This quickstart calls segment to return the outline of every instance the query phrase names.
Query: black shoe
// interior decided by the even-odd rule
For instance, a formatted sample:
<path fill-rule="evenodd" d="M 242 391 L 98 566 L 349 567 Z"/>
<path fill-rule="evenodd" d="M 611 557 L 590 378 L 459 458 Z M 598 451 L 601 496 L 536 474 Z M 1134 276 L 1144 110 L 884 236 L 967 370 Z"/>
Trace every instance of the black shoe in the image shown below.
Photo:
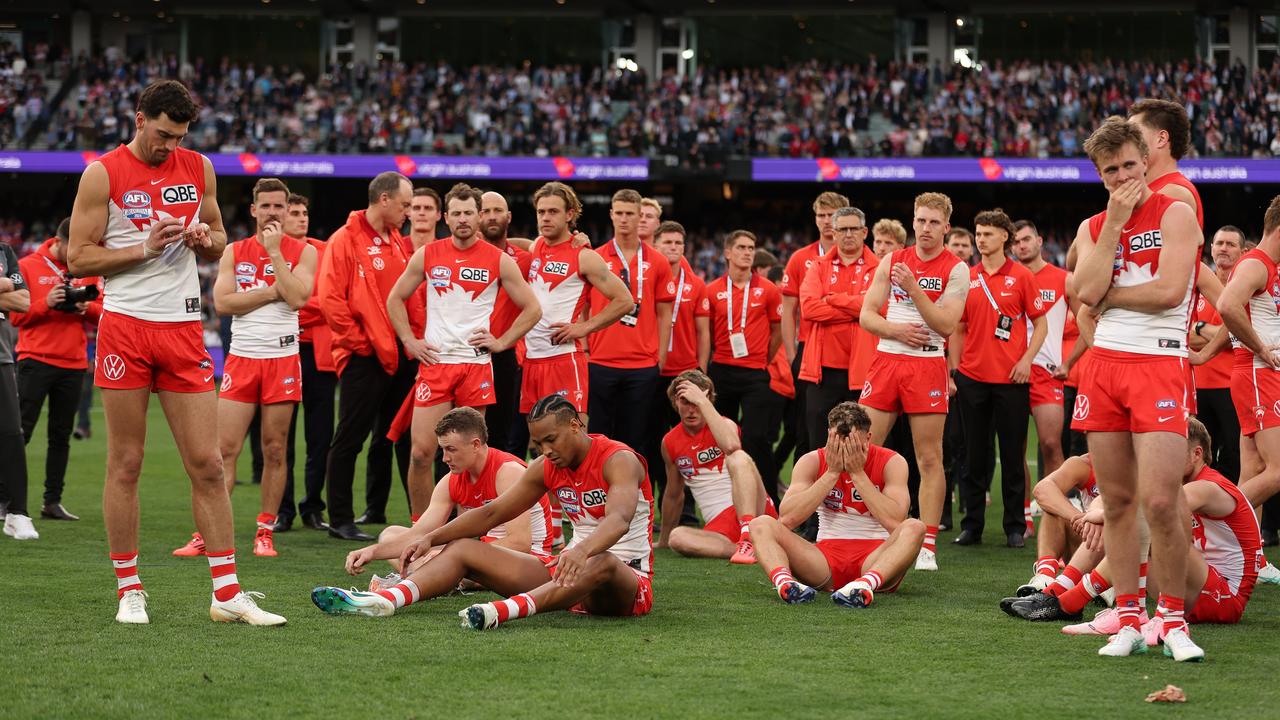
<path fill-rule="evenodd" d="M 1265 529 L 1261 530 L 1262 547 L 1272 547 L 1280 545 L 1280 534 L 1274 529 Z"/>
<path fill-rule="evenodd" d="M 960 531 L 957 537 L 953 540 L 953 544 L 964 546 L 981 544 L 982 540 L 981 533 L 966 529 Z"/>
<path fill-rule="evenodd" d="M 322 513 L 315 512 L 313 513 L 303 513 L 301 516 L 302 524 L 309 529 L 318 530 L 329 530 L 329 525 L 324 521 Z"/>
<path fill-rule="evenodd" d="M 999 606 L 1002 611 L 1012 616 L 1016 616 L 1012 609 L 1013 604 L 1022 600 L 1027 596 L 1017 595 L 1012 597 L 1007 597 L 1000 600 Z"/>
<path fill-rule="evenodd" d="M 342 525 L 329 527 L 328 532 L 330 537 L 347 540 L 368 542 L 374 540 L 374 537 L 364 532 L 354 523 L 347 523 Z"/>
<path fill-rule="evenodd" d="M 385 525 L 387 522 L 387 517 L 383 514 L 374 514 L 367 510 L 366 509 L 365 513 L 355 519 L 355 523 L 359 525 L 368 524 L 381 524 Z"/>
<path fill-rule="evenodd" d="M 1008 533 L 1007 540 L 1007 546 L 1011 548 L 1025 548 L 1025 538 L 1023 532 Z"/>
<path fill-rule="evenodd" d="M 79 521 L 79 517 L 67 511 L 59 502 L 58 504 L 44 505 L 41 511 L 41 517 L 47 519 L 69 521 Z"/>
<path fill-rule="evenodd" d="M 1050 595 L 1039 593 L 1013 603 L 1011 609 L 1012 615 L 1031 621 L 1078 621 L 1082 619 L 1082 613 L 1070 614 L 1063 610 L 1057 597 Z"/>
<path fill-rule="evenodd" d="M 1015 590 L 1015 597 L 1020 598 L 1027 597 L 1041 591 L 1037 589 L 1034 585 L 1028 584 L 1024 584 Z"/>
<path fill-rule="evenodd" d="M 292 528 L 294 518 L 293 516 L 279 515 L 276 522 L 272 527 L 272 532 L 276 533 L 289 532 Z"/>

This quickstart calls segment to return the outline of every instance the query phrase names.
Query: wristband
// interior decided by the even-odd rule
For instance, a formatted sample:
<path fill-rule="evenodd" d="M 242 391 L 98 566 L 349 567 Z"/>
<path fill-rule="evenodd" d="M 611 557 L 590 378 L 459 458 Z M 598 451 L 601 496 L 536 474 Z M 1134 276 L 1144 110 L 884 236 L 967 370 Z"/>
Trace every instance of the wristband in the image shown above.
<path fill-rule="evenodd" d="M 144 244 L 144 260 L 148 260 L 153 259 L 157 257 L 163 253 L 163 249 L 153 251 L 150 247 Z"/>

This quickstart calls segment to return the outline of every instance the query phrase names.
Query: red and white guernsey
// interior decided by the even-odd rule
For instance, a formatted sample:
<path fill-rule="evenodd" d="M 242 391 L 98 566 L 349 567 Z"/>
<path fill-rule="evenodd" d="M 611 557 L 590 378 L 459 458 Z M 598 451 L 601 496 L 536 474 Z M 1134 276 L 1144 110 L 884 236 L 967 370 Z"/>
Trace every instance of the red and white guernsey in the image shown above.
<path fill-rule="evenodd" d="M 424 245 L 424 271 L 427 284 L 426 321 L 424 340 L 438 349 L 440 362 L 444 364 L 486 364 L 490 362 L 489 354 L 470 345 L 468 340 L 476 330 L 487 330 L 497 299 L 502 251 L 477 237 L 467 249 L 458 249 L 450 237 Z"/>
<path fill-rule="evenodd" d="M 1199 267 L 1196 262 L 1183 298 L 1176 307 L 1152 313 L 1147 313 L 1121 308 L 1107 308 L 1099 318 L 1095 334 L 1095 347 L 1127 353 L 1187 358 L 1187 337 L 1190 327 L 1192 299 Z M 1162 194 L 1154 194 L 1135 210 L 1122 230 L 1116 249 L 1111 285 L 1115 287 L 1129 287 L 1151 282 L 1159 275 L 1159 257 L 1164 244 L 1160 227 L 1164 212 L 1177 201 Z M 1089 232 L 1095 243 L 1106 218 L 1106 211 L 1089 218 Z M 1198 259 L 1200 249 L 1191 250 Z"/>
<path fill-rule="evenodd" d="M 696 433 L 690 433 L 681 422 L 663 437 L 664 449 L 684 480 L 704 518 L 709 522 L 732 505 L 732 482 L 725 461 L 725 455 L 718 445 L 709 427 L 705 425 Z M 741 430 L 734 425 L 740 435 Z"/>
<path fill-rule="evenodd" d="M 1048 330 L 1046 338 L 1033 361 L 1034 364 L 1052 371 L 1063 364 L 1062 341 L 1065 330 L 1068 309 L 1065 288 L 1065 284 L 1068 273 L 1063 269 L 1047 263 L 1034 276 L 1039 287 L 1041 300 L 1046 310 L 1045 314 Z M 1027 323 L 1029 340 L 1033 326 L 1029 317 Z"/>
<path fill-rule="evenodd" d="M 644 457 L 626 445 L 598 434 L 592 434 L 590 450 L 578 468 L 560 468 L 544 460 L 544 482 L 549 491 L 554 493 L 566 515 L 572 523 L 573 537 L 568 547 L 571 548 L 590 537 L 605 515 L 609 487 L 603 476 L 603 467 L 608 459 L 618 452 L 629 452 L 635 455 L 645 470 L 634 515 L 627 531 L 608 551 L 624 563 L 647 575 L 652 573 L 652 546 L 651 541 L 653 506 L 652 489 Z"/>
<path fill-rule="evenodd" d="M 451 473 L 448 480 L 450 500 L 465 511 L 489 504 L 497 498 L 496 475 L 499 469 L 508 462 L 517 462 L 524 468 L 525 462 L 512 454 L 489 447 L 485 464 L 478 478 L 472 479 L 470 472 Z M 551 555 L 553 538 L 549 501 L 545 493 L 530 509 L 531 549 L 532 554 Z M 492 540 L 498 540 L 506 537 L 507 532 L 504 526 L 499 525 L 488 532 L 485 537 Z"/>
<path fill-rule="evenodd" d="M 1082 484 L 1078 484 L 1076 488 L 1079 492 L 1079 497 L 1081 504 L 1081 512 L 1087 512 L 1091 504 L 1100 494 L 1100 490 L 1098 486 L 1092 463 L 1091 457 L 1087 454 L 1081 457 L 1089 465 L 1089 473 L 1088 477 Z"/>
<path fill-rule="evenodd" d="M 930 338 L 924 347 L 914 347 L 890 338 L 880 338 L 877 348 L 880 352 L 921 357 L 943 357 L 946 340 L 926 324 L 918 309 L 905 290 L 895 283 L 890 286 L 885 318 L 892 323 L 919 323 L 924 325 Z M 904 263 L 911 270 L 920 286 L 930 301 L 936 303 L 944 291 L 952 269 L 963 262 L 953 254 L 944 250 L 928 261 L 920 260 L 915 247 L 895 251 L 888 259 L 891 268 L 896 263 Z"/>
<path fill-rule="evenodd" d="M 817 509 L 818 519 L 818 529 L 817 540 L 882 540 L 888 538 L 889 533 L 873 515 L 858 493 L 849 473 L 843 473 Z M 865 473 L 876 488 L 882 490 L 885 485 L 883 470 L 888 461 L 898 453 L 876 445 L 868 445 L 867 458 L 864 465 Z M 818 453 L 818 478 L 828 471 L 824 448 L 819 448 Z"/>
<path fill-rule="evenodd" d="M 97 159 L 107 171 L 109 186 L 108 218 L 101 244 L 110 250 L 130 247 L 146 241 L 152 225 L 164 219 L 177 218 L 185 230 L 197 224 L 205 187 L 204 157 L 199 153 L 177 146 L 160 166 L 152 167 L 139 160 L 124 144 Z M 147 321 L 182 322 L 200 319 L 200 287 L 194 251 L 180 241 L 171 244 L 156 258 L 104 277 L 104 310 Z"/>
<path fill-rule="evenodd" d="M 528 279 L 542 310 L 542 317 L 532 330 L 525 336 L 526 356 L 534 359 L 552 357 L 572 353 L 581 350 L 580 342 L 556 344 L 550 340 L 554 331 L 553 324 L 574 322 L 581 314 L 587 303 L 591 286 L 579 272 L 579 257 L 583 248 L 575 248 L 568 239 L 552 246 L 544 238 L 538 237 L 531 250 L 532 259 L 529 268 Z"/>
<path fill-rule="evenodd" d="M 1250 298 L 1246 310 L 1254 330 L 1265 347 L 1272 347 L 1280 343 L 1280 274 L 1276 263 L 1262 250 L 1255 248 L 1242 256 L 1240 261 L 1232 271 L 1232 275 L 1245 260 L 1254 260 L 1262 264 L 1267 272 L 1264 287 Z M 1269 369 L 1269 365 L 1253 356 L 1252 366 L 1257 369 Z M 1250 351 L 1238 340 L 1232 337 L 1233 346 L 1251 355 Z"/>
<path fill-rule="evenodd" d="M 1192 543 L 1203 555 L 1207 564 L 1213 567 L 1227 582 L 1233 593 L 1247 598 L 1256 582 L 1258 573 L 1266 564 L 1257 519 L 1248 501 L 1239 488 L 1219 473 L 1205 466 L 1193 481 L 1210 481 L 1232 496 L 1236 506 L 1228 515 L 1215 517 L 1194 513 L 1192 519 Z"/>
<path fill-rule="evenodd" d="M 232 318 L 230 353 L 243 358 L 274 358 L 291 356 L 298 354 L 299 322 L 299 311 L 292 309 L 282 298 Z M 233 252 L 233 264 L 236 292 L 245 292 L 275 285 L 274 266 L 265 248 L 254 235 L 230 245 L 228 251 Z M 280 249 L 289 269 L 296 268 L 307 242 L 287 236 L 281 238 Z"/>
<path fill-rule="evenodd" d="M 1195 204 L 1195 210 L 1198 224 L 1203 231 L 1204 226 L 1203 203 L 1194 184 L 1179 171 L 1174 170 L 1148 183 L 1149 189 L 1154 193 L 1159 193 L 1160 190 L 1169 185 L 1176 185 L 1185 188 L 1192 194 Z"/>

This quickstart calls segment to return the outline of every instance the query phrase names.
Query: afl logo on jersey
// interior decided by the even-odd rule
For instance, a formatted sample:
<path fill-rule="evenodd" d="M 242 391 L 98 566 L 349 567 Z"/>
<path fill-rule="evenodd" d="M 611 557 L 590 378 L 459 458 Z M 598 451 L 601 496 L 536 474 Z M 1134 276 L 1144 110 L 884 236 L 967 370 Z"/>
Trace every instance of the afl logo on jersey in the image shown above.
<path fill-rule="evenodd" d="M 236 282 L 239 284 L 252 284 L 256 280 L 257 270 L 257 266 L 253 263 L 245 261 L 237 263 L 235 268 Z"/>
<path fill-rule="evenodd" d="M 687 476 L 691 476 L 693 473 L 693 460 L 687 456 L 680 456 L 676 458 L 675 463 L 680 474 Z"/>
<path fill-rule="evenodd" d="M 125 218 L 131 220 L 145 220 L 150 218 L 152 214 L 152 202 L 149 194 L 140 190 L 134 190 L 124 193 L 121 199 L 123 204 L 122 211 Z"/>
<path fill-rule="evenodd" d="M 839 488 L 833 488 L 825 498 L 823 504 L 828 509 L 837 511 L 841 509 L 843 504 L 843 491 Z"/>
<path fill-rule="evenodd" d="M 463 281 L 482 283 L 487 284 L 489 281 L 489 273 L 488 269 L 463 267 L 459 269 L 459 279 Z"/>
<path fill-rule="evenodd" d="M 556 495 L 565 513 L 572 515 L 577 515 L 581 513 L 578 496 L 576 492 L 570 488 L 563 487 L 556 490 Z"/>
<path fill-rule="evenodd" d="M 444 288 L 451 285 L 451 269 L 445 266 L 432 266 L 430 273 L 430 283 L 432 287 L 439 288 Z"/>
<path fill-rule="evenodd" d="M 186 184 L 184 185 L 168 186 L 161 189 L 161 194 L 162 200 L 165 204 L 172 205 L 194 203 L 200 200 L 196 187 L 192 184 Z"/>

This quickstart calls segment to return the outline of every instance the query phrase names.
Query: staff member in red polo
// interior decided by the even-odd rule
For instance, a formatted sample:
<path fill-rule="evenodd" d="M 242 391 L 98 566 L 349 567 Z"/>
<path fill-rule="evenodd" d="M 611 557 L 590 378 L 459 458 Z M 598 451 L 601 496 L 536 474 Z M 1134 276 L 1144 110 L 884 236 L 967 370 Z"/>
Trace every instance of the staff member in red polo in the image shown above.
<path fill-rule="evenodd" d="M 17 381 L 24 439 L 29 444 L 46 398 L 49 403 L 47 451 L 45 463 L 45 487 L 41 517 L 58 520 L 79 520 L 61 505 L 65 476 L 69 458 L 70 437 L 87 367 L 85 320 L 96 324 L 103 310 L 96 277 L 74 279 L 67 273 L 66 258 L 70 221 L 68 217 L 60 223 L 54 238 L 50 238 L 32 253 L 21 259 L 18 264 L 30 290 L 31 302 L 28 312 L 11 314 L 10 320 L 19 330 L 17 345 Z M 67 297 L 67 291 L 81 293 L 90 285 L 94 299 L 75 302 Z"/>
<path fill-rule="evenodd" d="M 967 467 L 960 484 L 964 515 L 955 544 L 968 545 L 980 543 L 985 522 L 985 494 L 994 466 L 993 434 L 998 437 L 1002 472 L 1003 524 L 1009 547 L 1024 547 L 1025 524 L 1022 511 L 1026 490 L 1023 458 L 1030 414 L 1030 386 L 1032 363 L 1048 333 L 1045 307 L 1032 271 L 1005 255 L 1017 233 L 1012 220 L 999 209 L 979 213 L 975 218 L 975 239 L 981 261 L 970 269 L 970 288 L 959 326 L 949 341 L 948 364 L 960 371 L 954 374 L 962 420 L 966 429 Z M 1033 324 L 1028 341 L 1027 319 Z"/>
<path fill-rule="evenodd" d="M 411 204 L 412 184 L 400 173 L 388 172 L 376 176 L 369 185 L 367 209 L 351 212 L 345 225 L 330 237 L 318 283 L 321 310 L 333 334 L 333 356 L 339 379 L 340 393 L 337 424 L 329 455 L 327 474 L 330 536 L 342 539 L 368 541 L 374 539 L 355 525 L 352 495 L 356 459 L 367 437 L 384 437 L 402 401 L 413 386 L 417 365 L 406 357 L 392 329 L 386 308 L 386 299 L 406 266 L 399 229 Z"/>
<path fill-rule="evenodd" d="M 669 261 L 651 246 L 642 243 L 638 234 L 642 198 L 636 190 L 624 189 L 614 193 L 610 213 L 615 237 L 597 250 L 611 273 L 618 275 L 631 292 L 634 300 L 632 309 L 617 321 L 589 336 L 588 380 L 588 420 L 590 433 L 606 435 L 641 451 L 647 446 L 651 432 L 650 414 L 658 391 L 659 368 L 666 362 L 670 335 L 672 308 L 676 290 Z M 590 293 L 589 311 L 593 316 L 603 311 L 612 301 L 594 286 Z"/>
<path fill-rule="evenodd" d="M 756 236 L 748 230 L 734 230 L 725 237 L 724 248 L 728 269 L 726 274 L 708 285 L 706 291 L 710 306 L 712 339 L 709 364 L 705 359 L 700 363 L 708 368 L 708 375 L 718 389 L 715 403 L 717 412 L 741 425 L 743 447 L 756 462 L 762 478 L 773 478 L 775 474 L 771 434 L 776 435 L 777 428 L 767 425 L 774 403 L 767 366 L 781 345 L 782 297 L 776 285 L 752 272 L 757 242 Z"/>
<path fill-rule="evenodd" d="M 855 333 L 860 337 L 868 337 L 861 330 L 858 321 L 864 299 L 879 260 L 865 242 L 868 232 L 865 214 L 857 207 L 845 206 L 834 211 L 832 220 L 835 242 L 831 250 L 814 262 L 806 273 L 800 288 L 801 316 L 809 326 L 799 378 L 808 382 L 806 403 L 808 447 L 822 447 L 827 443 L 827 415 L 838 403 L 858 400 L 864 379 L 860 376 L 851 390 L 850 370 L 856 350 L 869 357 L 875 346 L 864 342 L 855 350 Z"/>
<path fill-rule="evenodd" d="M 1208 362 L 1193 367 L 1196 398 L 1197 416 L 1209 431 L 1214 458 L 1206 458 L 1206 462 L 1233 482 L 1239 482 L 1241 471 L 1239 439 L 1241 432 L 1238 418 L 1235 412 L 1230 389 L 1232 369 L 1235 361 L 1233 352 L 1216 353 Z M 1245 235 L 1238 227 L 1227 225 L 1216 231 L 1212 238 L 1211 252 L 1214 263 L 1214 273 L 1224 286 L 1244 253 Z M 1193 309 L 1194 315 L 1188 343 L 1193 350 L 1199 351 L 1220 331 L 1223 324 L 1222 319 L 1212 303 L 1201 293 Z"/>

